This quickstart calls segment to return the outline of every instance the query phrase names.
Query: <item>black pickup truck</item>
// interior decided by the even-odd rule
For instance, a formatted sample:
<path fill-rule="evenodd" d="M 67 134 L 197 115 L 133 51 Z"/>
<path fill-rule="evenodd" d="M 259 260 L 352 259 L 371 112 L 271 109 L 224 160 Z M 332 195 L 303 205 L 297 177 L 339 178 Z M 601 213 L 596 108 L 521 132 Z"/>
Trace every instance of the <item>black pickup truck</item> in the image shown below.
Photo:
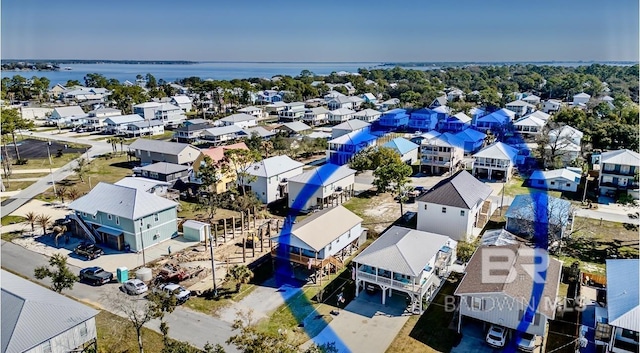
<path fill-rule="evenodd" d="M 90 243 L 83 242 L 74 249 L 74 253 L 80 256 L 84 256 L 87 260 L 91 260 L 99 257 L 105 253 L 101 248 L 94 244 Z"/>
<path fill-rule="evenodd" d="M 79 276 L 80 281 L 84 281 L 96 285 L 100 285 L 106 283 L 112 282 L 114 276 L 113 273 L 105 271 L 100 267 L 88 267 L 90 268 L 85 268 L 80 271 Z"/>

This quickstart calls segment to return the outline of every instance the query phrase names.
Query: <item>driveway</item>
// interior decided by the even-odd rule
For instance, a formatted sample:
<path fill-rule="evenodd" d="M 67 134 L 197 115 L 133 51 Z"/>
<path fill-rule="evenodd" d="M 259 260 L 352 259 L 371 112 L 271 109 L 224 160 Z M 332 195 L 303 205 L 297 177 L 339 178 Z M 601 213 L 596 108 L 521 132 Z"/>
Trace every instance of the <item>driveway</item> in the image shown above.
<path fill-rule="evenodd" d="M 485 333 L 481 323 L 468 320 L 463 320 L 463 324 L 461 330 L 463 336 L 460 342 L 457 346 L 452 348 L 451 353 L 484 353 L 501 352 L 501 349 L 495 349 L 487 345 L 485 339 Z"/>
<path fill-rule="evenodd" d="M 335 341 L 338 352 L 367 352 L 372 353 L 385 352 L 408 319 L 410 315 L 405 313 L 406 304 L 404 295 L 395 295 L 386 301 L 386 306 L 381 304 L 380 294 L 371 295 L 363 292 L 343 309 L 333 319 L 316 337 L 302 345 L 303 350 L 313 343 L 318 345 Z"/>

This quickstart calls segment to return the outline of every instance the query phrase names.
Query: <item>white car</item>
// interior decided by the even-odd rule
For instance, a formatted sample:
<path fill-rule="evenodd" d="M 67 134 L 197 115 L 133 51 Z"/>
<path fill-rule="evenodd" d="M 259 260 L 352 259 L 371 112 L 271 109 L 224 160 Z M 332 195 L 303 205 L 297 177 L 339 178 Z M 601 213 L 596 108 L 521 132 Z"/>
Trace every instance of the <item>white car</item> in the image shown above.
<path fill-rule="evenodd" d="M 525 352 L 533 352 L 533 351 L 536 347 L 537 336 L 532 334 L 526 333 L 522 333 L 517 343 L 518 349 Z"/>
<path fill-rule="evenodd" d="M 122 284 L 122 288 L 124 292 L 130 295 L 137 295 L 142 294 L 148 291 L 148 287 L 147 286 L 144 282 L 139 279 L 131 279 L 126 281 Z"/>
<path fill-rule="evenodd" d="M 486 342 L 491 346 L 496 348 L 500 348 L 504 347 L 506 342 L 507 332 L 506 328 L 496 325 L 492 325 L 489 330 L 486 337 Z"/>
<path fill-rule="evenodd" d="M 190 297 L 191 292 L 185 288 L 177 284 L 170 283 L 159 286 L 159 290 L 166 294 L 170 295 L 174 295 L 178 303 L 183 303 L 187 301 Z"/>

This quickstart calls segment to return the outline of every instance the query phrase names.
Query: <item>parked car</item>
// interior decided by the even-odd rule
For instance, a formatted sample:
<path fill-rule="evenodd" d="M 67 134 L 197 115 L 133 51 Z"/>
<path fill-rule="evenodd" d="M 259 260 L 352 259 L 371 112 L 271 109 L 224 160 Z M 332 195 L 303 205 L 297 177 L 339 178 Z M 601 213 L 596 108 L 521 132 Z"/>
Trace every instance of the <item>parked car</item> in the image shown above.
<path fill-rule="evenodd" d="M 100 267 L 89 267 L 81 270 L 79 276 L 80 281 L 84 281 L 96 285 L 101 285 L 105 283 L 108 283 L 112 281 L 114 277 L 113 273 L 106 271 Z"/>
<path fill-rule="evenodd" d="M 532 334 L 526 333 L 522 333 L 517 344 L 519 350 L 526 352 L 533 352 L 536 347 L 537 336 Z"/>
<path fill-rule="evenodd" d="M 122 285 L 122 289 L 126 294 L 133 295 L 137 295 L 142 294 L 148 291 L 148 287 L 144 282 L 139 279 L 132 279 L 125 281 Z"/>
<path fill-rule="evenodd" d="M 381 288 L 376 284 L 368 283 L 366 283 L 365 288 L 366 292 L 370 294 L 374 294 L 379 291 L 380 291 Z"/>
<path fill-rule="evenodd" d="M 167 295 L 174 295 L 179 305 L 185 302 L 190 298 L 191 292 L 185 288 L 177 284 L 173 283 L 167 283 L 159 286 L 156 290 L 166 294 Z"/>
<path fill-rule="evenodd" d="M 486 342 L 491 346 L 496 348 L 500 348 L 504 347 L 506 342 L 507 332 L 506 328 L 501 326 L 496 325 L 492 325 L 489 330 L 486 337 Z"/>
<path fill-rule="evenodd" d="M 104 254 L 103 250 L 95 244 L 86 242 L 82 242 L 74 249 L 74 253 L 80 256 L 84 257 L 88 260 L 92 260 L 99 257 Z"/>

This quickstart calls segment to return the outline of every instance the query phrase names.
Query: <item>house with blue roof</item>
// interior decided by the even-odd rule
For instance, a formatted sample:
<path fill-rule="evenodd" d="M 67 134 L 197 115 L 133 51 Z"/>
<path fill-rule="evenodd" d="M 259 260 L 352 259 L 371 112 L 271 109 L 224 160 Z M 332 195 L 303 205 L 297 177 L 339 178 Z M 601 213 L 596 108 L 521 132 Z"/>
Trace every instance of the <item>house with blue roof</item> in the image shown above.
<path fill-rule="evenodd" d="M 356 131 L 341 136 L 328 141 L 328 147 L 326 159 L 328 163 L 339 165 L 347 164 L 352 159 L 354 155 L 362 150 L 375 145 L 378 136 L 376 136 L 364 131 Z"/>
<path fill-rule="evenodd" d="M 387 147 L 392 149 L 396 151 L 400 156 L 402 161 L 410 165 L 414 164 L 418 159 L 418 153 L 419 145 L 416 144 L 404 138 L 398 137 L 384 144 L 383 147 Z"/>
<path fill-rule="evenodd" d="M 464 150 L 465 154 L 471 154 L 476 152 L 483 147 L 486 138 L 486 134 L 471 128 L 468 128 L 455 134 L 457 137 L 463 141 Z"/>
<path fill-rule="evenodd" d="M 479 130 L 484 132 L 488 130 L 497 131 L 503 129 L 509 125 L 513 120 L 517 114 L 507 109 L 503 108 L 490 114 L 480 117 L 475 120 L 474 126 Z"/>
<path fill-rule="evenodd" d="M 421 108 L 423 109 L 416 110 L 410 113 L 408 125 L 411 129 L 418 131 L 429 131 L 435 129 L 437 122 L 437 113 L 432 110 L 428 108 Z"/>
<path fill-rule="evenodd" d="M 257 95 L 257 102 L 261 103 L 265 103 L 267 104 L 272 103 L 279 102 L 283 101 L 284 92 L 280 92 L 273 90 L 264 90 L 266 91 L 259 92 Z"/>
<path fill-rule="evenodd" d="M 463 141 L 451 133 L 438 134 L 433 137 L 423 139 L 420 148 L 420 172 L 440 175 L 444 173 L 450 173 L 452 174 L 462 166 L 464 156 Z"/>
<path fill-rule="evenodd" d="M 494 179 L 508 181 L 512 176 L 518 154 L 518 150 L 508 145 L 501 142 L 497 142 L 484 148 L 472 156 L 474 157 L 473 167 L 473 175 L 480 179 L 485 178 L 490 180 Z"/>
<path fill-rule="evenodd" d="M 451 132 L 456 133 L 466 129 L 470 127 L 471 125 L 472 118 L 468 116 L 462 112 L 461 112 L 452 116 L 448 116 L 442 120 L 439 120 L 438 125 L 438 131 L 443 132 Z"/>
<path fill-rule="evenodd" d="M 379 121 L 379 125 L 386 128 L 403 128 L 407 126 L 409 122 L 409 116 L 407 113 L 406 109 L 396 108 L 386 112 L 380 117 Z"/>
<path fill-rule="evenodd" d="M 640 260 L 636 259 L 606 259 L 606 268 L 607 290 L 606 294 L 608 324 L 611 329 L 611 337 L 608 343 L 609 352 L 638 352 L 640 346 L 639 342 L 640 324 L 640 292 L 638 284 L 638 280 L 640 276 Z"/>
<path fill-rule="evenodd" d="M 569 201 L 550 196 L 545 193 L 532 193 L 528 194 L 516 195 L 505 215 L 506 219 L 506 224 L 505 229 L 514 234 L 529 238 L 534 236 L 539 229 L 547 229 L 549 240 L 562 238 L 571 230 L 573 222 L 571 204 Z"/>

